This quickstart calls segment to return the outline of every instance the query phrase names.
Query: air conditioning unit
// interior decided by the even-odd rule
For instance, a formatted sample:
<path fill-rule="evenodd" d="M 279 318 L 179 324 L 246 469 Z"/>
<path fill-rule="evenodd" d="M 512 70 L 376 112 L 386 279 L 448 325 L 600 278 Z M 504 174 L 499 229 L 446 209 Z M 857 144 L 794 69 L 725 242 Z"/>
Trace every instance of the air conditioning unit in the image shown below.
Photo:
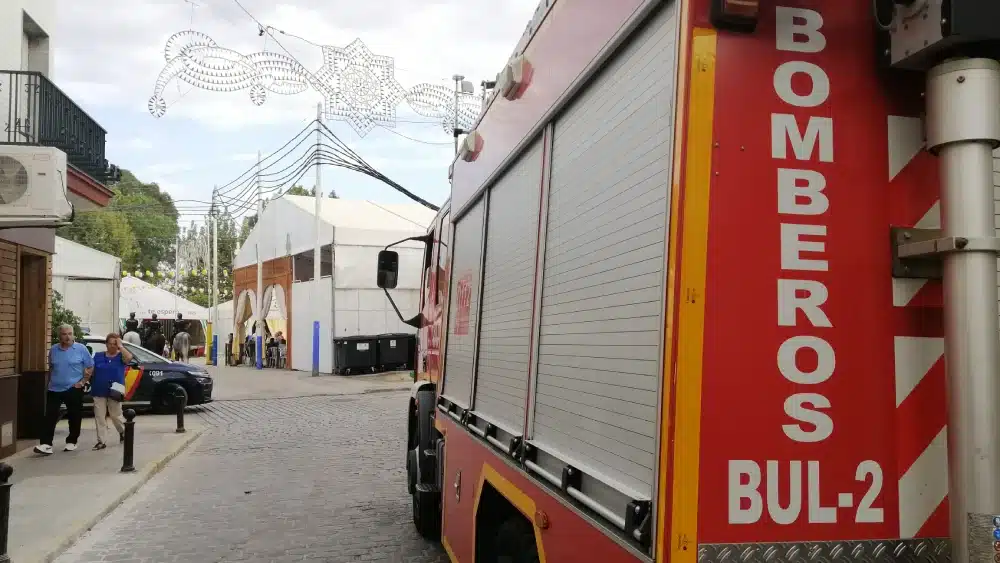
<path fill-rule="evenodd" d="M 32 146 L 5 145 L 0 147 L 0 228 L 33 227 L 58 227 L 72 222 L 74 210 L 67 193 L 67 162 L 65 153 L 56 148 Z"/>

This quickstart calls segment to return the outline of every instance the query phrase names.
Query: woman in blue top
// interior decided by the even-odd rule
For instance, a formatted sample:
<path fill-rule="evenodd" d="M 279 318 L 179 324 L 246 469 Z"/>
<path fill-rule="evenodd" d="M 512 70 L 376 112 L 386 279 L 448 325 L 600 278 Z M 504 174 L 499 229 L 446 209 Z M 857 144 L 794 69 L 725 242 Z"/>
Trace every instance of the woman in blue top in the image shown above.
<path fill-rule="evenodd" d="M 97 442 L 93 449 L 98 450 L 106 448 L 107 420 L 109 416 L 119 434 L 121 442 L 124 438 L 124 425 L 122 419 L 122 402 L 111 398 L 112 386 L 115 382 L 124 387 L 126 366 L 132 359 L 132 354 L 122 346 L 118 333 L 111 333 L 106 336 L 106 352 L 99 352 L 94 355 L 94 373 L 91 383 L 91 395 L 93 399 L 94 416 L 97 433 Z"/>

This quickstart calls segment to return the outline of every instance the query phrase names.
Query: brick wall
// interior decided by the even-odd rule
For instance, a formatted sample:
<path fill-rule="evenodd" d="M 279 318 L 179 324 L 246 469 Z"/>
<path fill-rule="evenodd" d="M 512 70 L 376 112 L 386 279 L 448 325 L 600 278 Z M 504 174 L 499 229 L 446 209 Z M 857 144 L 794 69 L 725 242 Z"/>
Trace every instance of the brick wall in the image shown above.
<path fill-rule="evenodd" d="M 17 249 L 16 245 L 0 241 L 0 376 L 15 374 L 16 367 L 16 344 L 17 326 L 16 322 L 17 306 Z"/>

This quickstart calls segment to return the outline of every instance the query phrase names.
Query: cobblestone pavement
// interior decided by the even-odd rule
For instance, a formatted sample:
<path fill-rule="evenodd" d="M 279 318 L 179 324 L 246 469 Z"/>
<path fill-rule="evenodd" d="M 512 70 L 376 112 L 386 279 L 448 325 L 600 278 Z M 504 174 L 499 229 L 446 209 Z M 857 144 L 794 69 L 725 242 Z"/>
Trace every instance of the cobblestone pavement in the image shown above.
<path fill-rule="evenodd" d="M 212 426 L 191 448 L 56 561 L 60 563 L 206 563 L 320 561 L 330 562 L 367 561 L 410 563 L 444 563 L 448 560 L 439 547 L 420 538 L 412 528 L 401 444 L 404 438 L 405 393 L 395 392 L 338 397 L 308 397 L 270 400 L 230 401 L 209 405 L 189 414 Z"/>

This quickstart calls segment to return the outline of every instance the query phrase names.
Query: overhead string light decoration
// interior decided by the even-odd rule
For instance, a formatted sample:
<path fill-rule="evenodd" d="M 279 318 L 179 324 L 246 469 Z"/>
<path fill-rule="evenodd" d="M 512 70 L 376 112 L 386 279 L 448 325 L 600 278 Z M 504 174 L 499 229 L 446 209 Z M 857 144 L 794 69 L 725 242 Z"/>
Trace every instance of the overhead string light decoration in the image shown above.
<path fill-rule="evenodd" d="M 396 108 L 404 101 L 418 114 L 439 121 L 446 132 L 450 133 L 456 128 L 470 130 L 481 111 L 481 99 L 474 94 L 459 93 L 456 125 L 455 90 L 445 85 L 422 83 L 406 89 L 395 79 L 394 58 L 375 54 L 358 38 L 345 47 L 322 46 L 323 64 L 314 74 L 289 55 L 265 51 L 246 55 L 220 46 L 209 36 L 200 32 L 189 30 L 176 33 L 167 40 L 164 51 L 167 63 L 158 76 L 148 107 L 150 113 L 157 118 L 164 116 L 168 107 L 162 93 L 175 78 L 201 89 L 218 92 L 232 92 L 249 90 L 249 98 L 254 105 L 261 106 L 266 102 L 268 92 L 280 95 L 296 95 L 311 88 L 323 95 L 326 118 L 346 121 L 362 138 L 377 126 L 396 127 Z"/>

